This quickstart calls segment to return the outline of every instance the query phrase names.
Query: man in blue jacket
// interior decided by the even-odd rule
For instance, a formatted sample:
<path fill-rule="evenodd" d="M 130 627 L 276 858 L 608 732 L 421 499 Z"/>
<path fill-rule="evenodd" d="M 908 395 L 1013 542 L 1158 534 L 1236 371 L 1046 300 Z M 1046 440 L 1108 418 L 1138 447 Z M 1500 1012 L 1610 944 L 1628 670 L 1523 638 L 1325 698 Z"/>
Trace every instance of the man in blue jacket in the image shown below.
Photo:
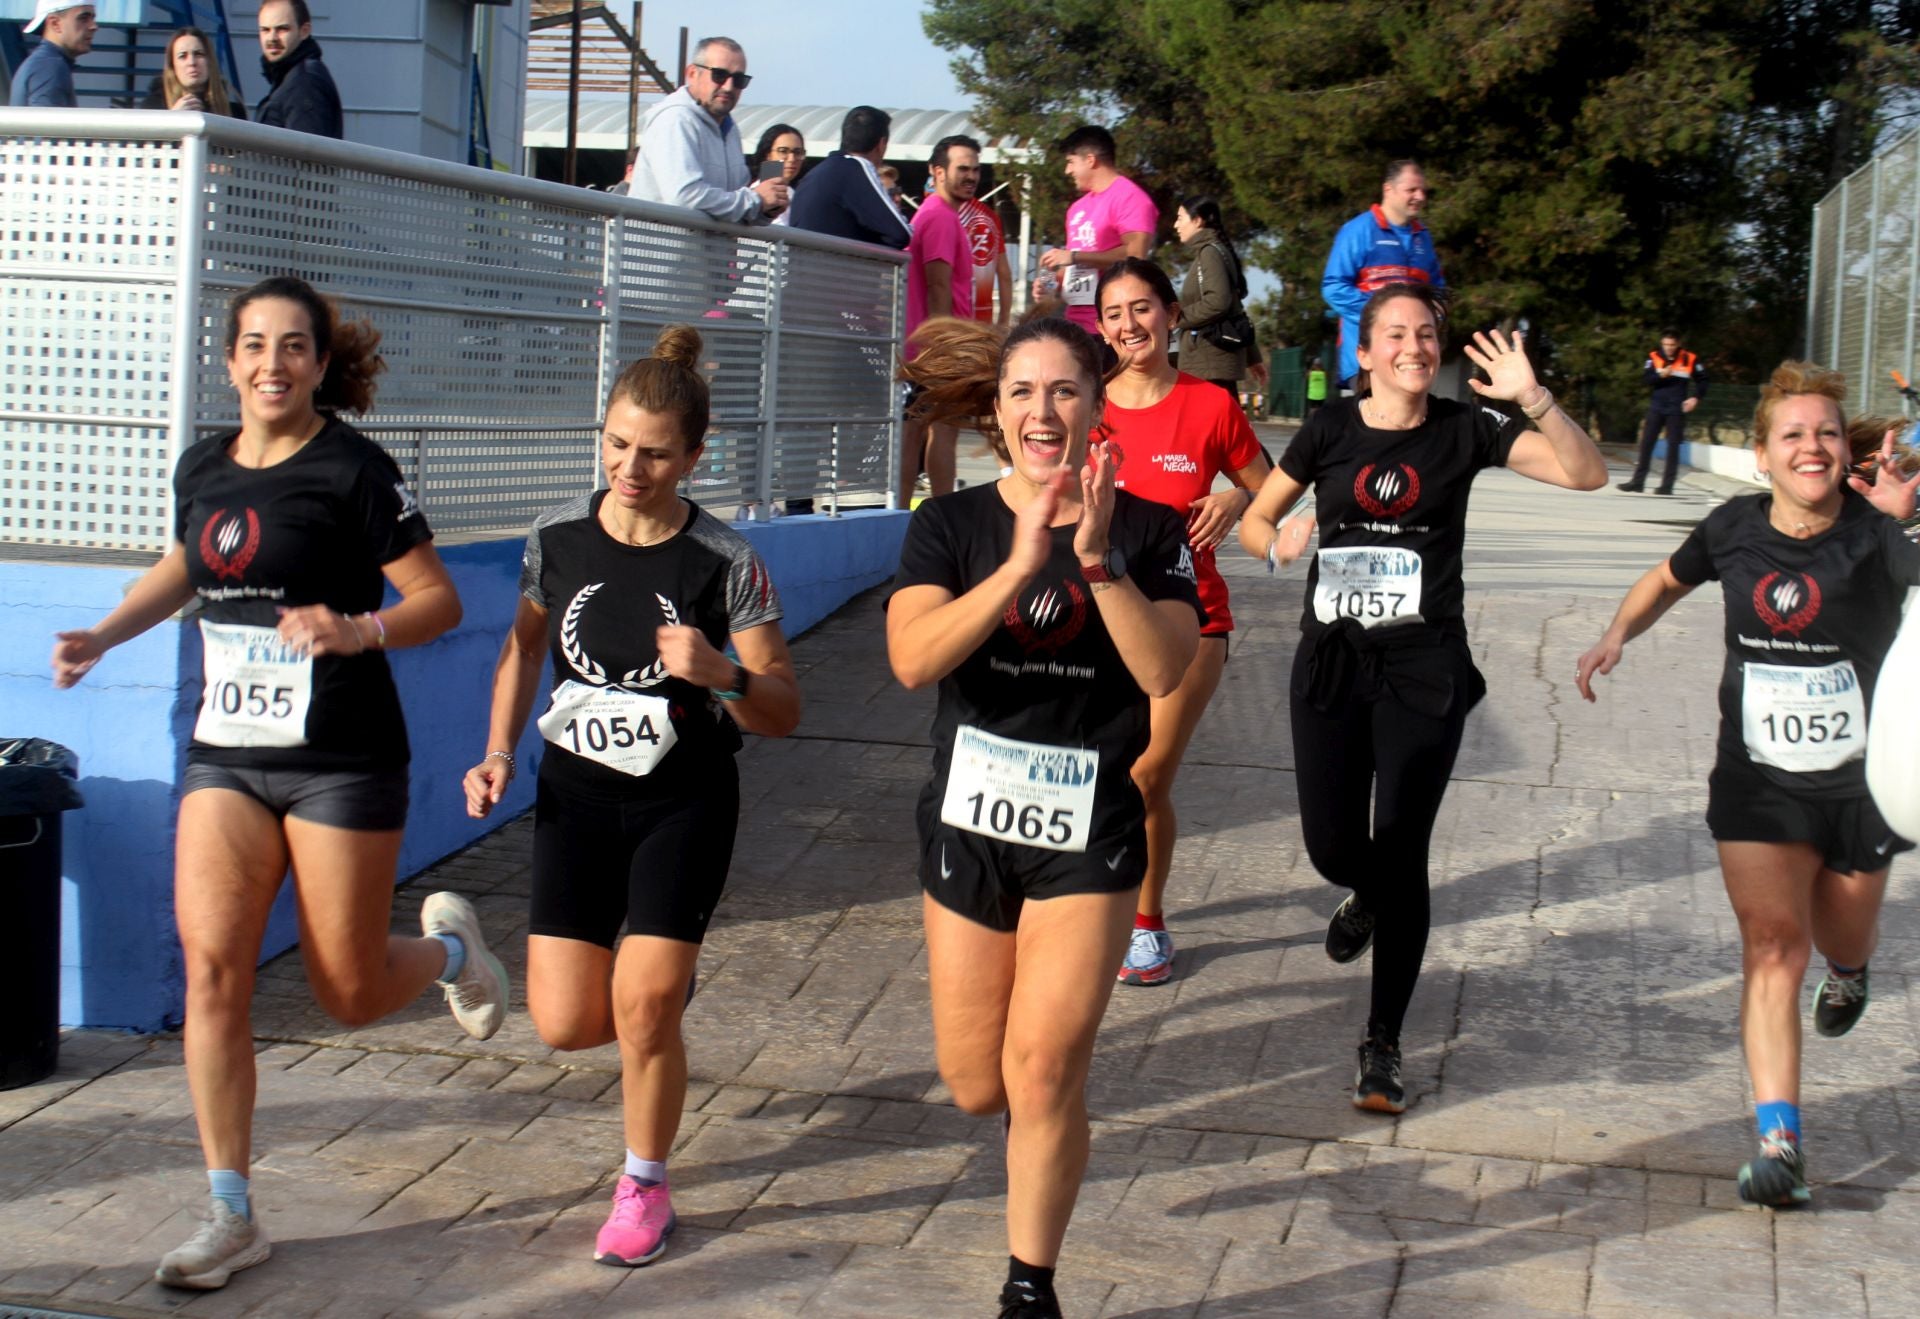
<path fill-rule="evenodd" d="M 14 73 L 10 94 L 11 106 L 72 108 L 77 105 L 72 71 L 77 59 L 91 49 L 97 27 L 96 10 L 90 0 L 39 0 L 34 17 L 22 30 L 29 33 L 41 29 L 43 39 L 29 53 Z"/>
<path fill-rule="evenodd" d="M 306 0 L 268 0 L 258 9 L 259 35 L 263 54 L 262 67 L 271 89 L 256 111 L 257 122 L 326 137 L 344 139 L 343 103 L 323 59 L 319 43 L 311 37 L 311 18 Z"/>
<path fill-rule="evenodd" d="M 884 162 L 890 134 L 890 116 L 873 106 L 856 106 L 843 119 L 840 148 L 811 170 L 794 190 L 788 222 L 793 227 L 905 250 L 913 235 L 878 174 L 878 166 Z"/>
<path fill-rule="evenodd" d="M 1390 162 L 1384 173 L 1381 201 L 1347 222 L 1337 233 L 1325 267 L 1322 290 L 1325 303 L 1340 319 L 1338 382 L 1343 391 L 1356 389 L 1358 324 L 1361 313 L 1376 289 L 1392 283 L 1422 283 L 1446 287 L 1430 232 L 1417 220 L 1427 201 L 1427 184 L 1419 163 L 1404 159 Z"/>

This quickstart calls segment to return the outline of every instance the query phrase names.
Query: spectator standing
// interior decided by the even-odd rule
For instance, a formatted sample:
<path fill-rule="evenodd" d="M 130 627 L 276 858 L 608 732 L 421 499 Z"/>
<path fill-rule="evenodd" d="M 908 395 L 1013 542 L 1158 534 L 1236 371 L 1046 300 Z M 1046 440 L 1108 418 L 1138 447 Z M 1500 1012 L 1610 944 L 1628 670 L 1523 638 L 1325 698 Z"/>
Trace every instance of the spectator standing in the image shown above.
<path fill-rule="evenodd" d="M 1100 339 L 1095 307 L 1096 285 L 1101 270 L 1129 256 L 1146 259 L 1151 255 L 1159 209 L 1143 189 L 1117 171 L 1115 140 L 1105 128 L 1090 125 L 1078 128 L 1063 140 L 1064 171 L 1082 191 L 1066 215 L 1066 249 L 1050 248 L 1039 259 L 1045 273 L 1058 280 L 1068 318 Z M 1035 297 L 1047 296 L 1045 289 L 1036 289 Z"/>
<path fill-rule="evenodd" d="M 973 197 L 979 179 L 979 143 L 970 137 L 955 135 L 939 140 L 929 159 L 933 187 L 914 215 L 909 253 L 906 332 L 909 339 L 926 320 L 947 316 L 972 319 L 972 248 L 959 217 L 959 208 Z M 913 488 L 923 466 L 934 496 L 951 493 L 955 487 L 957 427 L 943 422 L 935 423 L 910 415 L 904 431 L 904 450 L 900 473 L 899 508 L 910 508 Z M 902 353 L 910 361 L 916 352 L 910 342 Z"/>
<path fill-rule="evenodd" d="M 169 40 L 161 73 L 156 76 L 138 108 L 208 112 L 243 119 L 247 118 L 244 105 L 230 90 L 218 70 L 211 40 L 198 27 L 179 28 Z"/>
<path fill-rule="evenodd" d="M 1663 330 L 1658 349 L 1648 354 L 1642 375 L 1652 394 L 1644 423 L 1635 470 L 1629 481 L 1619 484 L 1619 489 L 1630 492 L 1642 491 L 1651 466 L 1655 442 L 1664 428 L 1668 445 L 1662 480 L 1655 493 L 1671 496 L 1678 474 L 1680 447 L 1685 437 L 1685 417 L 1705 394 L 1707 385 L 1706 373 L 1693 352 L 1683 347 L 1678 330 Z"/>
<path fill-rule="evenodd" d="M 1310 362 L 1306 377 L 1306 416 L 1311 416 L 1326 402 L 1328 395 L 1328 378 L 1321 359 L 1315 356 Z"/>
<path fill-rule="evenodd" d="M 771 158 L 781 165 L 781 181 L 787 184 L 790 190 L 796 185 L 805 166 L 807 149 L 804 136 L 798 128 L 784 123 L 777 123 L 764 130 L 748 162 L 749 176 L 758 180 L 762 165 Z"/>
<path fill-rule="evenodd" d="M 1390 162 L 1384 171 L 1381 201 L 1349 220 L 1336 234 L 1323 275 L 1322 292 L 1326 304 L 1340 319 L 1338 376 L 1342 391 L 1356 392 L 1358 329 L 1360 315 L 1375 291 L 1389 284 L 1407 283 L 1446 287 L 1430 232 L 1417 220 L 1429 197 L 1424 173 L 1416 161 L 1404 159 Z"/>
<path fill-rule="evenodd" d="M 809 172 L 805 185 L 794 192 L 789 222 L 796 228 L 902 249 L 908 246 L 913 233 L 890 198 L 877 169 L 884 159 L 890 136 L 890 115 L 872 106 L 855 106 L 843 119 L 840 147 Z"/>
<path fill-rule="evenodd" d="M 14 74 L 10 94 L 10 106 L 74 108 L 77 104 L 72 71 L 78 58 L 91 50 L 98 24 L 94 4 L 62 0 L 39 0 L 34 16 L 23 30 L 29 33 L 42 30 L 42 41 L 28 54 Z"/>
<path fill-rule="evenodd" d="M 640 199 L 699 210 L 714 219 L 739 223 L 768 223 L 788 206 L 788 185 L 783 180 L 750 181 L 739 130 L 730 113 L 751 80 L 743 47 L 729 37 L 711 37 L 700 40 L 684 72 L 685 84 L 651 110 L 644 126 L 630 194 Z"/>
<path fill-rule="evenodd" d="M 1004 228 L 995 207 L 977 199 L 965 202 L 960 209 L 961 222 L 968 235 L 973 254 L 973 318 L 1006 327 L 1010 322 L 1012 295 L 1012 274 L 1005 241 Z"/>
<path fill-rule="evenodd" d="M 311 36 L 311 16 L 306 0 L 269 0 L 260 7 L 258 19 L 263 71 L 271 89 L 257 108 L 258 122 L 333 139 L 345 139 L 341 98 L 323 58 L 320 44 Z"/>
<path fill-rule="evenodd" d="M 1253 336 L 1243 303 L 1248 289 L 1240 260 L 1225 232 L 1217 202 L 1208 196 L 1188 197 L 1176 212 L 1175 231 L 1194 257 L 1179 294 L 1180 319 L 1177 339 L 1180 371 L 1220 387 L 1238 400 L 1240 381 L 1246 377 Z"/>
<path fill-rule="evenodd" d="M 607 189 L 609 193 L 617 195 L 626 195 L 630 193 L 635 166 L 640 149 L 636 146 L 627 150 L 624 171 L 622 180 Z"/>

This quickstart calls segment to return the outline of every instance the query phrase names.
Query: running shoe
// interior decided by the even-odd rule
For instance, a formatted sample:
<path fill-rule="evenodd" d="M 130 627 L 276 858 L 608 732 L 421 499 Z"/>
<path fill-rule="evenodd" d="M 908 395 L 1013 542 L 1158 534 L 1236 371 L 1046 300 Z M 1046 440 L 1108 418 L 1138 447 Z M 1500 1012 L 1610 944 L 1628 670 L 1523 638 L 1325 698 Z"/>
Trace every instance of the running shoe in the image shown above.
<path fill-rule="evenodd" d="M 212 1199 L 210 1216 L 187 1242 L 164 1255 L 155 1273 L 156 1281 L 166 1286 L 197 1290 L 214 1290 L 223 1287 L 234 1273 L 266 1261 L 272 1251 L 265 1225 L 245 1218 L 219 1199 Z"/>
<path fill-rule="evenodd" d="M 1327 956 L 1336 963 L 1347 963 L 1357 959 L 1372 943 L 1376 921 L 1375 915 L 1362 904 L 1357 894 L 1350 894 L 1333 913 L 1328 925 L 1325 945 Z"/>
<path fill-rule="evenodd" d="M 1815 1022 L 1817 1034 L 1835 1039 L 1848 1033 L 1863 1014 L 1869 1002 L 1868 969 L 1864 964 L 1856 975 L 1849 977 L 1836 976 L 1830 969 L 1816 988 L 1815 1003 Z"/>
<path fill-rule="evenodd" d="M 638 1267 L 652 1262 L 664 1253 L 667 1239 L 677 1225 L 666 1182 L 646 1186 L 631 1176 L 623 1174 L 615 1187 L 611 1214 L 597 1235 L 594 1258 L 596 1262 L 619 1267 Z"/>
<path fill-rule="evenodd" d="M 1164 930 L 1150 930 L 1136 927 L 1132 932 L 1129 949 L 1118 974 L 1119 983 L 1146 986 L 1163 984 L 1170 980 L 1174 953 L 1174 948 L 1170 933 Z"/>
<path fill-rule="evenodd" d="M 1401 1077 L 1401 1055 L 1398 1043 L 1370 1037 L 1358 1047 L 1358 1063 L 1352 1099 L 1354 1107 L 1365 1110 L 1393 1114 L 1403 1113 L 1405 1106 L 1405 1095 Z"/>
<path fill-rule="evenodd" d="M 1758 1157 L 1742 1166 L 1737 1177 L 1740 1199 L 1760 1206 L 1787 1207 L 1808 1203 L 1813 1198 L 1806 1182 L 1804 1160 L 1797 1142 L 1789 1132 L 1781 1130 L 1762 1139 Z"/>
<path fill-rule="evenodd" d="M 428 897 L 422 907 L 421 924 L 425 935 L 452 934 L 461 940 L 466 950 L 465 963 L 453 982 L 440 981 L 455 1020 L 473 1039 L 486 1040 L 500 1028 L 510 1002 L 510 983 L 502 963 L 487 948 L 477 914 L 468 900 L 451 892 L 436 892 Z"/>
<path fill-rule="evenodd" d="M 1057 1299 L 1050 1289 L 1043 1293 L 1030 1284 L 1008 1281 L 1003 1287 L 999 1300 L 999 1319 L 1063 1319 L 1063 1314 Z"/>

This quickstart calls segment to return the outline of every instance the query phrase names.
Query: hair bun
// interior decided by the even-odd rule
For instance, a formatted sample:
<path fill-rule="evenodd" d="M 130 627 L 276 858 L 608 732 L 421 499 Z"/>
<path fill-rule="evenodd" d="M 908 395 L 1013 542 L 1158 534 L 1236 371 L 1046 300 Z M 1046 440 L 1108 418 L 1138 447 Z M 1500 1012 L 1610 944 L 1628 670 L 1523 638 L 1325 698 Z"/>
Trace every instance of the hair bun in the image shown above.
<path fill-rule="evenodd" d="M 651 355 L 655 359 L 661 360 L 690 369 L 696 368 L 703 345 L 702 337 L 697 330 L 685 324 L 673 324 L 663 328 L 656 339 Z"/>

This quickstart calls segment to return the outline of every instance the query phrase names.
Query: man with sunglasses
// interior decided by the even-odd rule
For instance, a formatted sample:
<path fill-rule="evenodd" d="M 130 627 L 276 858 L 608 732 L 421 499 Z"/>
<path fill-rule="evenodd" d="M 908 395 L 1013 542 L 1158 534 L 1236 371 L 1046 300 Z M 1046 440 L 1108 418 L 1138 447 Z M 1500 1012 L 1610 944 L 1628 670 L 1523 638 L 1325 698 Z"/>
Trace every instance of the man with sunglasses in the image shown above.
<path fill-rule="evenodd" d="M 749 181 L 740 133 L 731 115 L 750 79 L 743 47 L 728 37 L 711 37 L 700 40 L 684 72 L 684 84 L 652 109 L 642 128 L 639 157 L 632 174 L 631 197 L 695 209 L 717 220 L 744 223 L 768 223 L 788 206 L 788 186 L 780 180 Z"/>

